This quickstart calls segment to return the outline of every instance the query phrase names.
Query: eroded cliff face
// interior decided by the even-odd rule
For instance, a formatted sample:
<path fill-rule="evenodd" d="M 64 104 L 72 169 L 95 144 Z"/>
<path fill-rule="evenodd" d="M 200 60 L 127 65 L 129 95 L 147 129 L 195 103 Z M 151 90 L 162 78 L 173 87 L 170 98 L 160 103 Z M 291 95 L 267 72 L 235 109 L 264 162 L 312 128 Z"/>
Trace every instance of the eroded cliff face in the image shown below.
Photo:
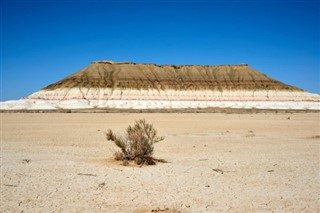
<path fill-rule="evenodd" d="M 91 64 L 87 67 L 59 81 L 44 88 L 21 100 L 1 102 L 0 106 L 2 110 L 31 110 L 84 109 L 108 108 L 123 109 L 163 109 L 210 108 L 235 108 L 278 109 L 320 110 L 320 96 L 280 82 L 267 76 L 245 64 L 237 65 L 206 66 L 194 65 L 177 66 L 173 65 L 138 64 L 128 62 L 116 63 L 109 61 L 99 61 Z"/>
<path fill-rule="evenodd" d="M 287 85 L 269 77 L 245 64 L 237 65 L 206 66 L 194 65 L 177 66 L 173 65 L 139 64 L 126 62 L 122 63 L 116 63 L 109 61 L 94 62 L 87 67 L 69 76 L 62 80 L 50 85 L 28 97 L 30 99 L 57 100 L 152 100 L 159 101 L 163 100 L 170 101 L 264 101 L 272 100 L 279 101 L 319 101 L 319 96 L 315 94 L 311 94 L 293 86 Z"/>
<path fill-rule="evenodd" d="M 47 86 L 44 90 L 52 90 L 64 88 L 101 88 L 150 90 L 148 89 L 163 90 L 215 90 L 219 91 L 226 90 L 255 90 L 264 89 L 287 90 L 299 90 L 299 89 L 283 84 L 253 69 L 246 65 L 203 66 L 182 66 L 166 65 L 160 66 L 152 64 L 115 63 L 106 62 L 95 62 L 83 69 L 56 83 Z"/>

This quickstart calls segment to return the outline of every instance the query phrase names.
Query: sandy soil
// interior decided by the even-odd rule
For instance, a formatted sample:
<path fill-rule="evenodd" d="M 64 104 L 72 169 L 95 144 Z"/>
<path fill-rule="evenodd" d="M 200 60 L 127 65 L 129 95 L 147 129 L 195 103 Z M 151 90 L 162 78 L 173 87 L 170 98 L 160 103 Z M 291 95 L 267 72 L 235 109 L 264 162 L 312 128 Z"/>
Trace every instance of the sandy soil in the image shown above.
<path fill-rule="evenodd" d="M 1 212 L 188 212 L 319 212 L 319 175 L 320 113 L 286 114 L 177 114 L 96 114 L 92 113 L 82 114 L 62 114 L 2 113 L 1 118 Z M 111 160 L 112 154 L 117 149 L 111 142 L 107 142 L 104 134 L 109 127 L 119 133 L 138 118 L 144 118 L 154 124 L 160 134 L 167 138 L 155 146 L 155 157 L 166 159 L 170 163 L 161 163 L 155 166 L 125 167 Z"/>

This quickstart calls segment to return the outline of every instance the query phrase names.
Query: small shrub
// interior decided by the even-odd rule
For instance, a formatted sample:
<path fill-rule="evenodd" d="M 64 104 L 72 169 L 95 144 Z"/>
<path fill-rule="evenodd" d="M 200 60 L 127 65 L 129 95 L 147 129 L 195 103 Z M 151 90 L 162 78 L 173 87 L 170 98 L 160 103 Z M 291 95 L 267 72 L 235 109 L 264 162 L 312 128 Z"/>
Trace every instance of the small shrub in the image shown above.
<path fill-rule="evenodd" d="M 123 165 L 128 165 L 128 161 L 133 161 L 137 164 L 142 166 L 143 164 L 149 165 L 155 165 L 156 161 L 161 162 L 165 162 L 162 160 L 153 158 L 154 144 L 164 140 L 164 137 L 157 136 L 157 132 L 153 125 L 145 122 L 145 120 L 137 120 L 133 126 L 129 126 L 126 130 L 126 134 L 124 137 L 114 134 L 110 128 L 107 132 L 106 135 L 108 141 L 113 141 L 121 150 L 114 153 L 114 159 L 124 161 Z"/>

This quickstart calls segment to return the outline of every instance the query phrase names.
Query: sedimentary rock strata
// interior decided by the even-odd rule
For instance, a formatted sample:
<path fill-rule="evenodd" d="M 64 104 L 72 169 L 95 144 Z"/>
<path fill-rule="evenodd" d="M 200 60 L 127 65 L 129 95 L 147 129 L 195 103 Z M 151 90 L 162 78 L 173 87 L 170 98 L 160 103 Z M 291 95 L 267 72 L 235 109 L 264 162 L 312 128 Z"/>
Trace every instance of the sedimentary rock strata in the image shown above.
<path fill-rule="evenodd" d="M 127 62 L 119 63 L 108 61 L 98 61 L 92 63 L 83 69 L 71 75 L 36 92 L 24 99 L 31 106 L 24 106 L 27 108 L 36 104 L 36 107 L 43 106 L 58 108 L 81 108 L 102 107 L 125 108 L 166 108 L 211 107 L 233 107 L 248 108 L 252 107 L 263 108 L 266 106 L 273 108 L 319 108 L 320 95 L 312 94 L 300 89 L 283 83 L 271 78 L 264 74 L 250 67 L 246 64 L 234 65 L 207 66 L 199 65 L 171 65 L 139 64 Z"/>

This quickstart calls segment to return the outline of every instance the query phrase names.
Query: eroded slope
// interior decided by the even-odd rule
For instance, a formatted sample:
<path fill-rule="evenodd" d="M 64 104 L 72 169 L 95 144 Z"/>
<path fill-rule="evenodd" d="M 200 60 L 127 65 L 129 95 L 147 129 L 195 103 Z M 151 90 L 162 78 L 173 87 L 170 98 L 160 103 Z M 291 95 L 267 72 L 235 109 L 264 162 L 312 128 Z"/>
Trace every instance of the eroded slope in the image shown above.
<path fill-rule="evenodd" d="M 231 65 L 213 66 L 187 65 L 183 66 L 146 64 L 124 63 L 100 62 L 94 62 L 87 67 L 75 73 L 60 81 L 46 87 L 42 90 L 52 90 L 64 88 L 73 88 L 78 87 L 91 88 L 134 89 L 148 89 L 165 90 L 169 89 L 178 90 L 216 90 L 220 91 L 225 90 L 279 90 L 302 91 L 302 90 L 282 83 L 273 79 L 258 71 L 253 69 L 246 65 Z"/>
<path fill-rule="evenodd" d="M 118 100 L 177 101 L 286 101 L 319 101 L 318 95 L 308 93 L 300 89 L 280 82 L 252 68 L 245 64 L 237 65 L 206 66 L 196 65 L 184 65 L 180 66 L 170 65 L 138 64 L 126 62 L 122 63 L 116 63 L 108 61 L 98 61 L 91 64 L 87 67 L 69 76 L 62 80 L 50 85 L 28 97 L 30 99 L 55 100 Z"/>

